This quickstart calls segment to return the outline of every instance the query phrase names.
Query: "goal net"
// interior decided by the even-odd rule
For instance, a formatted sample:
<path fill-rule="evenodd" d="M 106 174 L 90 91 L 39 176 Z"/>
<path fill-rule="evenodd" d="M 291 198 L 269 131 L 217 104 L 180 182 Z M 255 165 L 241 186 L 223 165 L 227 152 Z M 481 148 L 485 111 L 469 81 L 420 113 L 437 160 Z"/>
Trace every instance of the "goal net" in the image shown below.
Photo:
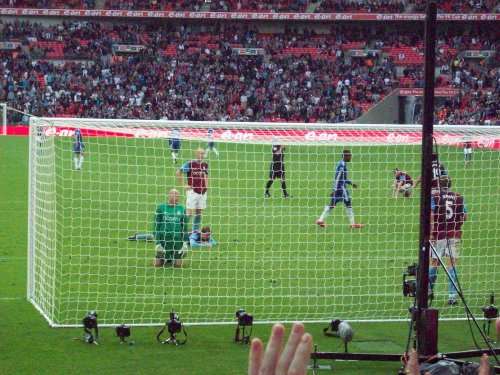
<path fill-rule="evenodd" d="M 393 199 L 394 168 L 407 172 L 416 182 L 421 169 L 421 130 L 420 126 L 178 122 L 122 120 L 44 119 L 30 118 L 30 185 L 28 298 L 53 326 L 79 325 L 87 310 L 98 310 L 101 324 L 157 325 L 166 321 L 172 308 L 188 324 L 235 323 L 235 311 L 242 307 L 259 322 L 326 321 L 336 317 L 353 321 L 394 321 L 407 319 L 411 299 L 402 295 L 402 273 L 418 259 L 420 187 L 407 196 L 399 192 Z M 480 315 L 491 291 L 500 291 L 499 213 L 500 183 L 500 128 L 491 127 L 435 126 L 435 134 L 440 162 L 446 166 L 453 183 L 452 190 L 464 195 L 468 213 L 458 267 L 458 279 L 472 310 Z M 139 239 L 148 239 L 157 206 L 168 201 L 168 193 L 173 187 L 181 191 L 181 203 L 185 205 L 185 192 L 175 174 L 184 163 L 194 159 L 197 148 L 206 150 L 205 160 L 209 166 L 207 208 L 202 211 L 201 226 L 210 226 L 217 244 L 212 247 L 189 247 L 182 267 L 154 267 L 155 242 L 126 239 L 139 232 Z M 347 186 L 352 199 L 352 213 L 340 201 L 324 220 L 324 228 L 316 224 L 329 202 L 336 169 L 345 148 L 352 152 L 352 160 L 347 163 L 348 178 L 359 187 Z M 448 305 L 448 283 L 444 271 L 439 271 L 433 305 L 440 309 L 441 319 L 464 319 L 464 308 Z M 276 175 L 265 199 L 274 145 L 280 145 L 284 154 L 286 191 L 291 197 L 284 197 L 281 178 Z M 75 162 L 74 133 L 79 128 L 85 148 L 81 170 Z M 174 163 L 169 138 L 180 138 L 178 162 Z M 464 162 L 464 141 L 472 144 L 472 161 Z M 206 147 L 213 140 L 219 155 Z M 353 229 L 351 223 L 364 225 Z"/>

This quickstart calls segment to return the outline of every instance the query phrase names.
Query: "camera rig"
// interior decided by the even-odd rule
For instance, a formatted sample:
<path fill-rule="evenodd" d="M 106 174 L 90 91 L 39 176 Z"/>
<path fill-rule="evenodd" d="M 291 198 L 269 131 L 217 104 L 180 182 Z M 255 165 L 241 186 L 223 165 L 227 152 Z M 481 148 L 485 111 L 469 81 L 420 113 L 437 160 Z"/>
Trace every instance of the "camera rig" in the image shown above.
<path fill-rule="evenodd" d="M 123 324 L 121 324 L 115 328 L 116 336 L 120 338 L 120 344 L 127 342 L 125 339 L 126 337 L 130 337 L 131 334 L 130 329 L 127 325 Z M 134 345 L 134 341 L 132 341 L 127 343 L 130 345 Z"/>
<path fill-rule="evenodd" d="M 353 330 L 349 323 L 338 318 L 331 320 L 328 327 L 323 329 L 323 334 L 328 337 L 337 337 L 343 339 L 344 345 L 345 353 L 348 353 L 348 342 L 352 341 L 354 334 Z M 327 331 L 331 328 L 331 332 Z"/>
<path fill-rule="evenodd" d="M 180 320 L 178 315 L 172 309 L 170 313 L 169 321 L 167 321 L 161 331 L 157 335 L 157 340 L 163 344 L 170 343 L 177 345 L 184 345 L 187 340 L 187 333 L 183 324 Z M 161 337 L 165 331 L 166 329 L 169 334 L 169 338 L 162 341 Z M 183 332 L 184 340 L 180 341 L 177 337 L 177 333 Z"/>
<path fill-rule="evenodd" d="M 499 317 L 499 310 L 498 308 L 494 306 L 494 299 L 495 297 L 493 292 L 491 292 L 489 298 L 489 305 L 485 306 L 482 308 L 484 320 L 483 325 L 483 330 L 489 337 L 490 333 L 490 330 L 491 322 Z"/>
<path fill-rule="evenodd" d="M 406 298 L 408 296 L 412 297 L 416 297 L 417 287 L 417 282 L 416 277 L 417 275 L 418 265 L 415 263 L 407 267 L 407 270 L 403 273 L 402 288 L 403 294 Z M 412 277 L 414 278 L 409 279 L 407 278 Z"/>
<path fill-rule="evenodd" d="M 334 319 L 333 318 L 327 327 L 323 329 L 323 334 L 328 337 L 338 337 L 338 330 L 339 326 L 342 321 L 338 318 Z M 331 332 L 327 332 L 330 328 Z"/>
<path fill-rule="evenodd" d="M 234 343 L 249 344 L 251 336 L 253 329 L 253 316 L 242 309 L 238 309 L 236 312 L 236 317 L 238 321 L 235 333 Z M 246 327 L 250 327 L 250 332 L 247 334 L 245 333 Z M 240 335 L 240 328 L 241 330 L 241 338 Z"/>

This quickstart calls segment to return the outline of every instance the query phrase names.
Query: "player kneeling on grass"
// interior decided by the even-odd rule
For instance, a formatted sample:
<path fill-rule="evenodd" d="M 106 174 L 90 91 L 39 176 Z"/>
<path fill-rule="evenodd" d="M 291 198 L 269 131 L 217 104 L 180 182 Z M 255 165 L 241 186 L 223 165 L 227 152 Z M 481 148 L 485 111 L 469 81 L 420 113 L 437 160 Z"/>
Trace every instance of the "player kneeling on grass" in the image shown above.
<path fill-rule="evenodd" d="M 413 180 L 407 172 L 401 171 L 396 168 L 393 170 L 394 178 L 392 198 L 398 198 L 398 193 L 402 193 L 404 198 L 408 198 L 411 194 L 413 189 Z"/>
<path fill-rule="evenodd" d="M 210 227 L 206 226 L 201 229 L 201 232 L 194 232 L 190 235 L 189 240 L 191 248 L 192 247 L 211 247 L 216 245 L 217 244 L 215 240 L 211 237 L 211 232 Z"/>
<path fill-rule="evenodd" d="M 185 206 L 178 204 L 180 194 L 178 190 L 172 189 L 169 193 L 168 203 L 160 204 L 157 208 L 153 225 L 154 227 L 154 235 L 156 242 L 156 254 L 154 264 L 157 268 L 165 265 L 172 264 L 176 267 L 181 267 L 184 259 L 187 254 L 187 222 Z"/>

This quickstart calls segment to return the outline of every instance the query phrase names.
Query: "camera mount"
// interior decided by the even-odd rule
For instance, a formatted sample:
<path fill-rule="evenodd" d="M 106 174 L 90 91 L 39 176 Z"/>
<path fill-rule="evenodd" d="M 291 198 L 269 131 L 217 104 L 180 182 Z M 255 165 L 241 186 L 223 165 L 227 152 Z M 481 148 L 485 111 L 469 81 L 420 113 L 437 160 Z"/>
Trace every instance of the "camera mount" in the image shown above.
<path fill-rule="evenodd" d="M 332 319 L 328 327 L 323 329 L 323 334 L 328 337 L 338 337 L 342 339 L 344 343 L 345 353 L 348 353 L 348 342 L 352 340 L 354 335 L 354 331 L 348 322 L 337 319 Z M 331 332 L 328 332 L 328 329 L 331 329 Z"/>
<path fill-rule="evenodd" d="M 494 306 L 494 299 L 495 297 L 493 292 L 491 292 L 489 298 L 489 305 L 482 308 L 484 319 L 483 326 L 483 330 L 488 337 L 490 336 L 490 330 L 491 322 L 499 317 L 499 310 L 498 308 Z"/>
<path fill-rule="evenodd" d="M 253 329 L 253 316 L 242 309 L 238 309 L 236 312 L 236 317 L 238 321 L 235 333 L 234 343 L 249 344 L 251 336 Z M 247 334 L 245 333 L 246 327 L 250 327 L 250 332 Z M 240 328 L 241 330 L 241 339 L 240 336 Z"/>
<path fill-rule="evenodd" d="M 402 288 L 403 294 L 406 298 L 408 296 L 412 297 L 416 297 L 417 285 L 416 275 L 417 276 L 418 265 L 415 263 L 407 267 L 407 270 L 403 273 Z M 416 277 L 412 279 L 408 279 L 408 277 Z"/>
<path fill-rule="evenodd" d="M 169 321 L 167 321 L 161 331 L 157 335 L 157 339 L 161 344 L 165 344 L 184 345 L 187 340 L 187 333 L 182 322 L 180 321 L 179 316 L 175 313 L 173 308 L 170 313 Z M 169 338 L 162 341 L 161 337 L 165 331 L 166 329 L 169 334 Z M 180 341 L 177 337 L 177 333 L 183 332 L 184 340 Z"/>

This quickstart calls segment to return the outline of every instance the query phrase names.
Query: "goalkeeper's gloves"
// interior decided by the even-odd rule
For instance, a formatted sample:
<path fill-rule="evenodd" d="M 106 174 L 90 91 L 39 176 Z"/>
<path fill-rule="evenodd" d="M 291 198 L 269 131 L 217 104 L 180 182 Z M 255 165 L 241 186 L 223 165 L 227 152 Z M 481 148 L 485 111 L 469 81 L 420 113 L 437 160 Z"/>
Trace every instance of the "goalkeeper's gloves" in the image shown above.
<path fill-rule="evenodd" d="M 187 242 L 183 242 L 183 246 L 182 247 L 178 252 L 178 254 L 183 254 L 184 252 L 184 254 L 188 252 L 188 247 Z"/>

